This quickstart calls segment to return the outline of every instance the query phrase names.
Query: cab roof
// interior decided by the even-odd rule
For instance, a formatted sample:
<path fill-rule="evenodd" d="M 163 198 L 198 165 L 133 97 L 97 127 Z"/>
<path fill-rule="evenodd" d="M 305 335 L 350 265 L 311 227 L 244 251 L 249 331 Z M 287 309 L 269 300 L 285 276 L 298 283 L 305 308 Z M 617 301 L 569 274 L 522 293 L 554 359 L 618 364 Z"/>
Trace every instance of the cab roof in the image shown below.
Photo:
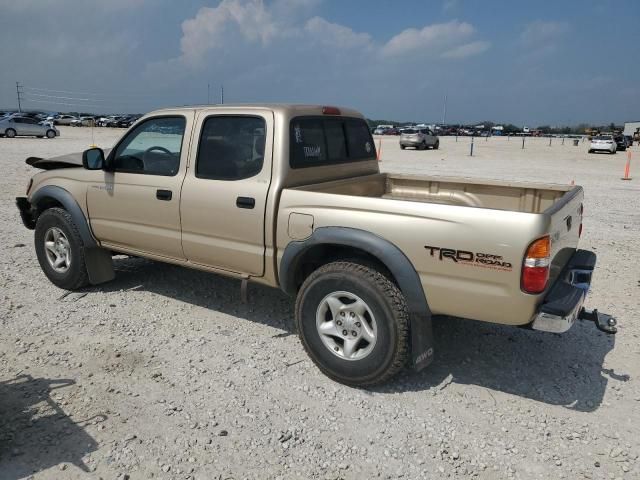
<path fill-rule="evenodd" d="M 150 112 L 146 115 L 170 111 L 188 110 L 199 111 L 236 110 L 249 109 L 262 109 L 272 111 L 290 117 L 302 115 L 324 115 L 331 116 L 332 114 L 322 113 L 325 108 L 338 109 L 341 116 L 364 118 L 361 113 L 353 109 L 345 107 L 324 105 L 293 104 L 279 103 L 249 103 L 245 104 L 239 103 L 234 104 L 198 105 L 171 107 L 161 109 Z"/>

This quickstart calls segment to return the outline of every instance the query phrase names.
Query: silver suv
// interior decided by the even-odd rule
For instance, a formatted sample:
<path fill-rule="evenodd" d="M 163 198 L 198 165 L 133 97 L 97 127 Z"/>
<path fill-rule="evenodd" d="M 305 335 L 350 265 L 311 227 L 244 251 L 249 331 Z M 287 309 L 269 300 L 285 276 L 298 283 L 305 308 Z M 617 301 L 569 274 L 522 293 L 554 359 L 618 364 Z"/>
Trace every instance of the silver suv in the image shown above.
<path fill-rule="evenodd" d="M 400 148 L 404 150 L 407 147 L 414 147 L 417 149 L 425 149 L 429 147 L 435 149 L 439 149 L 439 138 L 432 131 L 427 128 L 410 128 L 402 130 L 399 141 L 400 143 Z"/>

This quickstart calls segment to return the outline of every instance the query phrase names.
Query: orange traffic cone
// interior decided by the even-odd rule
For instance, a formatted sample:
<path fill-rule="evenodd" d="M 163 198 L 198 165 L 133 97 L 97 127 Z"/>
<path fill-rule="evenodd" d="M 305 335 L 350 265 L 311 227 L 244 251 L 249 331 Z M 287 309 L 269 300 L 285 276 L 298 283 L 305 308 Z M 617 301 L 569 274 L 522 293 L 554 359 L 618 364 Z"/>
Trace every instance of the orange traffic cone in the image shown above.
<path fill-rule="evenodd" d="M 625 165 L 624 175 L 625 176 L 620 179 L 625 180 L 631 180 L 630 173 L 630 172 L 631 151 L 627 149 L 627 161 Z"/>

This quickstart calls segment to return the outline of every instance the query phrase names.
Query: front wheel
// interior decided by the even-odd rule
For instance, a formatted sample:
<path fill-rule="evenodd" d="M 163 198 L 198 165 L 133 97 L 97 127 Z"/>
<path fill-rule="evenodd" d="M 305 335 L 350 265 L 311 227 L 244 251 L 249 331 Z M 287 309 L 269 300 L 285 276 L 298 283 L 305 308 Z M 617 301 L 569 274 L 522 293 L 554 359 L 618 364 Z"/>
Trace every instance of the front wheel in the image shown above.
<path fill-rule="evenodd" d="M 5 136 L 9 138 L 13 138 L 16 136 L 16 132 L 14 129 L 10 128 L 5 131 Z"/>
<path fill-rule="evenodd" d="M 305 350 L 322 372 L 334 380 L 352 386 L 366 386 L 384 382 L 396 374 L 406 363 L 408 356 L 409 315 L 404 297 L 395 284 L 375 269 L 356 263 L 341 261 L 328 264 L 313 272 L 304 282 L 298 294 L 296 305 L 296 325 Z"/>
<path fill-rule="evenodd" d="M 47 278 L 58 287 L 69 290 L 79 289 L 89 284 L 84 255 L 84 244 L 76 226 L 71 216 L 66 210 L 59 208 L 52 208 L 43 212 L 37 219 L 34 238 L 36 254 L 40 265 Z"/>
<path fill-rule="evenodd" d="M 433 147 L 434 151 L 435 150 L 439 149 L 439 141 L 436 141 Z"/>
<path fill-rule="evenodd" d="M 51 129 L 46 132 L 47 139 L 48 138 L 50 139 L 55 138 L 56 134 L 57 133 L 53 130 Z"/>

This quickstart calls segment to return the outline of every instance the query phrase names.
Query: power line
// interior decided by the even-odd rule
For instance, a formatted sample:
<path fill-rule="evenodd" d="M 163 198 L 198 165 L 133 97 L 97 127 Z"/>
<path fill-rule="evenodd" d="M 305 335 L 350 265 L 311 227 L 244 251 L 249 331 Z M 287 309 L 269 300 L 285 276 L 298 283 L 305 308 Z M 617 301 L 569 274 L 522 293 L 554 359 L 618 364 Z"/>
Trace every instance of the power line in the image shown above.
<path fill-rule="evenodd" d="M 57 93 L 69 94 L 76 95 L 87 95 L 107 97 L 137 97 L 152 98 L 152 95 L 138 94 L 132 94 L 110 93 L 87 92 L 83 92 L 62 90 L 51 89 L 36 87 L 24 86 L 23 88 L 27 90 L 40 91 L 44 92 Z"/>
<path fill-rule="evenodd" d="M 55 105 L 79 106 L 86 107 L 100 108 L 104 108 L 107 106 L 103 105 L 99 105 L 82 103 L 76 103 L 58 102 L 46 100 L 41 100 L 26 98 L 23 99 L 28 101 L 31 102 L 41 103 Z"/>

